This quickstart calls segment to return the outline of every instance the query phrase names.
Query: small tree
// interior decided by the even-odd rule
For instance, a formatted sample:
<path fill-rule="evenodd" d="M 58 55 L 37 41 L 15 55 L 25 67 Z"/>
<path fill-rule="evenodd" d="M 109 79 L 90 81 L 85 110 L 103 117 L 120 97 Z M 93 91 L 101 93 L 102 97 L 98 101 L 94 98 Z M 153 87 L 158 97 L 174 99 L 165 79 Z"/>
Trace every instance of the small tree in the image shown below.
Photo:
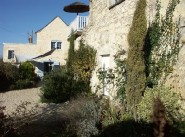
<path fill-rule="evenodd" d="M 132 113 L 136 121 L 136 106 L 140 101 L 145 89 L 146 76 L 145 72 L 144 53 L 143 51 L 145 38 L 147 29 L 145 10 L 146 8 L 146 0 L 139 0 L 134 14 L 132 25 L 129 32 L 128 37 L 129 46 L 127 64 L 127 83 L 126 87 L 127 99 L 128 108 Z"/>

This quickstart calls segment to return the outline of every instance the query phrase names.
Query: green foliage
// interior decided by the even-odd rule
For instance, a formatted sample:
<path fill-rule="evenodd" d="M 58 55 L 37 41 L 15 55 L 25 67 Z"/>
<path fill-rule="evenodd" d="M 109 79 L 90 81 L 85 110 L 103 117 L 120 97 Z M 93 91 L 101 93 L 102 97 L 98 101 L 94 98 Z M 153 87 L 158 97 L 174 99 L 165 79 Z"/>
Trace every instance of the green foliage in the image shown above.
<path fill-rule="evenodd" d="M 21 65 L 20 63 L 19 70 L 19 78 L 22 80 L 30 80 L 31 81 L 35 79 L 36 77 L 36 75 L 34 71 L 35 71 L 35 70 L 34 66 L 30 63 L 32 62 L 27 61 L 25 63 L 24 61 Z"/>
<path fill-rule="evenodd" d="M 175 8 L 179 2 L 179 0 L 170 0 L 167 8 L 165 16 L 160 15 L 160 11 L 161 5 L 159 1 L 160 0 L 158 0 L 156 4 L 156 15 L 154 20 L 148 30 L 148 33 L 145 46 L 145 54 L 146 64 L 147 70 L 146 68 L 147 76 L 147 82 L 149 87 L 151 87 L 155 85 L 160 85 L 164 84 L 165 81 L 167 76 L 173 71 L 173 66 L 176 62 L 178 57 L 179 51 L 181 47 L 179 43 L 180 36 L 179 27 L 180 20 L 176 22 L 173 22 L 173 15 Z"/>
<path fill-rule="evenodd" d="M 72 65 L 74 61 L 74 46 L 75 36 L 74 31 L 72 31 L 70 37 L 69 41 L 70 41 L 69 49 L 68 50 L 68 59 L 66 65 L 67 63 L 67 69 L 69 72 L 74 71 L 72 69 Z"/>
<path fill-rule="evenodd" d="M 97 72 L 97 76 L 100 82 L 97 88 L 97 90 L 101 90 L 102 92 L 104 84 L 108 84 L 110 88 L 109 90 L 112 91 L 116 91 L 117 94 L 116 99 L 119 99 L 123 103 L 126 97 L 126 88 L 125 90 L 126 82 L 126 74 L 127 76 L 126 67 L 126 59 L 122 58 L 122 54 L 123 55 L 125 54 L 125 50 L 119 50 L 115 56 L 114 60 L 116 65 L 113 69 L 109 69 L 106 71 L 101 71 L 104 69 L 100 68 L 99 68 Z"/>
<path fill-rule="evenodd" d="M 98 102 L 96 98 L 80 97 L 76 98 L 78 99 L 73 100 L 70 102 L 70 106 L 66 112 L 66 115 L 70 122 L 69 123 L 68 134 L 77 135 L 75 136 L 84 137 L 89 137 L 93 135 L 97 135 L 98 134 L 98 130 L 96 125 L 99 123 L 101 114 L 100 111 L 101 110 Z"/>
<path fill-rule="evenodd" d="M 86 94 L 86 95 L 90 93 L 90 80 L 92 72 L 95 66 L 95 61 L 96 51 L 92 48 L 81 43 L 79 49 L 76 51 L 74 51 L 74 35 L 72 32 L 70 40 L 70 46 L 68 56 L 67 66 L 67 70 L 63 69 L 62 70 L 54 71 L 44 77 L 42 90 L 43 92 L 42 97 L 42 101 L 45 102 L 52 102 L 59 103 L 64 102 L 68 100 L 72 97 L 75 97 L 80 94 Z"/>
<path fill-rule="evenodd" d="M 149 122 L 151 121 L 152 111 L 152 106 L 154 97 L 155 98 L 160 97 L 161 100 L 164 104 L 166 111 L 167 118 L 169 122 L 173 124 L 177 121 L 179 121 L 183 120 L 184 117 L 183 112 L 184 114 L 182 107 L 182 103 L 184 102 L 181 98 L 180 94 L 177 93 L 172 90 L 172 89 L 164 87 L 156 87 L 152 88 L 147 88 L 144 96 L 142 100 L 138 105 L 138 109 L 137 111 L 138 117 L 141 121 L 142 120 Z"/>
<path fill-rule="evenodd" d="M 10 86 L 10 90 L 21 89 L 32 88 L 36 86 L 36 82 L 35 81 L 31 81 L 26 79 L 24 80 L 18 80 L 15 82 L 16 83 Z"/>
<path fill-rule="evenodd" d="M 17 67 L 12 65 L 9 63 L 4 63 L 2 59 L 0 61 L 0 81 L 1 85 L 0 87 L 0 91 L 4 91 L 9 90 L 10 86 L 15 83 L 15 82 L 18 78 L 18 69 Z"/>
<path fill-rule="evenodd" d="M 114 103 L 111 104 L 111 106 L 109 100 L 106 99 L 102 99 L 101 103 L 102 102 L 101 106 L 102 104 L 102 128 L 105 128 L 111 125 L 121 122 L 121 121 L 131 119 L 131 117 L 129 117 L 125 111 L 124 112 L 123 106 L 119 106 Z"/>
<path fill-rule="evenodd" d="M 74 63 L 72 65 L 74 74 L 77 79 L 81 79 L 85 81 L 89 81 L 90 77 L 91 79 L 91 74 L 95 67 L 96 61 L 95 63 L 96 54 L 96 50 L 93 48 L 87 45 L 84 45 L 81 40 L 80 43 L 79 50 L 75 51 L 74 55 L 75 59 L 74 57 Z"/>
<path fill-rule="evenodd" d="M 0 64 L 0 78 L 1 76 L 0 82 L 1 84 L 0 91 L 4 91 L 11 90 L 27 88 L 35 87 L 36 86 L 39 79 L 35 73 L 34 74 L 34 69 L 33 65 L 29 62 L 24 62 L 19 68 L 14 65 L 13 65 L 10 63 L 4 63 L 1 59 Z"/>
<path fill-rule="evenodd" d="M 64 102 L 70 99 L 70 97 L 74 96 L 74 92 L 73 94 L 72 91 L 71 92 L 73 85 L 72 86 L 73 82 L 74 84 L 72 76 L 64 70 L 55 70 L 57 71 L 53 71 L 44 77 L 43 81 L 43 85 L 41 89 L 42 90 L 42 94 L 41 98 L 42 102 L 52 102 L 57 103 Z"/>
<path fill-rule="evenodd" d="M 134 14 L 132 25 L 128 34 L 128 38 L 129 46 L 127 64 L 127 82 L 126 89 L 127 99 L 128 109 L 131 111 L 135 118 L 136 120 L 136 116 L 135 114 L 136 110 L 136 106 L 141 100 L 141 98 L 144 92 L 145 88 L 146 77 L 145 70 L 144 55 L 143 51 L 146 33 L 147 29 L 147 25 L 145 12 L 146 6 L 146 0 L 139 0 Z"/>
<path fill-rule="evenodd" d="M 72 65 L 72 72 L 74 76 L 74 80 L 75 79 L 82 82 L 81 88 L 85 91 L 88 92 L 90 92 L 90 80 L 92 75 L 92 71 L 94 70 L 96 62 L 95 60 L 96 54 L 96 50 L 93 48 L 87 45 L 84 45 L 81 40 L 80 43 L 80 45 L 78 50 L 74 52 L 74 59 Z"/>

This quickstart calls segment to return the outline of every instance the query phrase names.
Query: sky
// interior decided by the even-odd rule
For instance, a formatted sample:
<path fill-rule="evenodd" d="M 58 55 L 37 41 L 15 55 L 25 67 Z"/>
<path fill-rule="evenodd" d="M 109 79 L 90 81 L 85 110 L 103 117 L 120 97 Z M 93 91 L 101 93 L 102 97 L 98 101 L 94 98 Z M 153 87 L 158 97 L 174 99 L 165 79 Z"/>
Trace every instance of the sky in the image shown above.
<path fill-rule="evenodd" d="M 86 4 L 89 4 L 89 0 L 0 0 L 0 57 L 2 57 L 3 42 L 4 43 L 27 43 L 28 41 L 28 32 L 29 34 L 34 33 L 38 30 L 42 28 L 57 16 L 61 17 L 66 24 L 70 24 L 75 18 L 76 17 L 76 13 L 68 13 L 64 11 L 63 12 L 64 5 L 65 6 L 77 1 L 82 2 Z M 79 15 L 88 15 L 88 12 L 84 13 L 80 13 Z M 34 43 L 35 41 L 35 36 L 34 38 Z"/>

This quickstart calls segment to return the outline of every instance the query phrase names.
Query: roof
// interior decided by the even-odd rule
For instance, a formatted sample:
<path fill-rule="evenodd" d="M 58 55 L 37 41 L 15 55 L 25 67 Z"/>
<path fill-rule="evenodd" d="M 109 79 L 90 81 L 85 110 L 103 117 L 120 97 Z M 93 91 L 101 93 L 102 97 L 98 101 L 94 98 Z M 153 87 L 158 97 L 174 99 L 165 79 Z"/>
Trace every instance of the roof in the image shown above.
<path fill-rule="evenodd" d="M 69 25 L 63 21 L 61 18 L 62 17 L 57 16 L 47 24 L 42 28 L 35 32 L 36 33 L 40 32 L 41 31 L 45 28 L 57 18 L 58 18 L 63 22 L 64 22 L 64 25 L 65 23 L 67 27 Z"/>
<path fill-rule="evenodd" d="M 54 49 L 52 50 L 51 50 L 43 54 L 33 58 L 32 59 L 42 58 L 50 55 L 56 50 Z"/>

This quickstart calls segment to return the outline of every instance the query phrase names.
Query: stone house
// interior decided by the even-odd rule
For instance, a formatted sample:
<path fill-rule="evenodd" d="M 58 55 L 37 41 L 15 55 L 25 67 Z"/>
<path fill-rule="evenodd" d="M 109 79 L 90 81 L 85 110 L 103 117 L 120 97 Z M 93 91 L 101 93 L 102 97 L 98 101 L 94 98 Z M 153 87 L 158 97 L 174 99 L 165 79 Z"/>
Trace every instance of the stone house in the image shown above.
<path fill-rule="evenodd" d="M 93 92 L 96 92 L 96 87 L 98 86 L 99 82 L 97 75 L 98 68 L 103 68 L 105 71 L 109 68 L 114 68 L 115 66 L 114 57 L 118 51 L 123 50 L 126 52 L 122 55 L 122 59 L 127 57 L 128 46 L 127 35 L 131 26 L 134 12 L 135 11 L 138 0 L 90 0 L 90 4 L 89 23 L 83 32 L 81 37 L 77 38 L 77 42 L 79 39 L 83 39 L 85 44 L 89 45 L 93 47 L 97 50 L 97 65 L 92 77 L 91 81 L 92 87 Z M 155 14 L 155 0 L 147 0 L 147 6 L 146 10 L 147 22 L 148 26 L 152 20 Z M 180 14 L 182 19 L 181 22 L 181 26 L 185 26 L 185 14 L 184 9 L 185 5 L 185 1 L 181 0 L 181 3 L 177 7 L 175 13 L 175 20 Z M 109 95 L 107 96 L 114 97 L 116 94 L 113 88 L 112 90 L 109 84 L 105 84 L 100 94 Z M 162 14 L 165 10 L 169 1 L 170 0 L 162 0 Z M 185 33 L 185 28 L 181 27 L 182 37 Z M 184 51 L 183 54 L 185 54 L 185 50 L 183 47 L 182 51 Z M 185 67 L 182 68 L 185 70 Z M 185 88 L 185 83 L 184 87 Z"/>
<path fill-rule="evenodd" d="M 69 26 L 59 17 L 56 17 L 50 22 L 45 26 L 36 32 L 35 31 L 36 37 L 36 44 L 33 44 L 31 36 L 29 39 L 29 43 L 24 44 L 12 43 L 3 43 L 4 47 L 3 48 L 3 61 L 6 62 L 10 62 L 17 65 L 25 61 L 31 61 L 33 65 L 34 63 L 35 69 L 35 71 L 41 78 L 44 74 L 44 72 L 49 72 L 50 70 L 65 64 L 67 56 L 69 44 L 68 39 Z"/>
<path fill-rule="evenodd" d="M 88 23 L 88 17 L 86 16 L 80 16 L 78 15 L 68 26 L 60 17 L 56 17 L 50 22 L 47 25 L 35 32 L 36 36 L 36 44 L 33 44 L 33 42 L 32 37 L 29 37 L 29 43 L 24 44 L 12 43 L 3 43 L 3 61 L 6 62 L 10 62 L 13 64 L 18 65 L 22 62 L 29 61 L 35 66 L 35 72 L 41 77 L 43 77 L 44 73 L 52 70 L 64 64 L 65 66 L 68 53 L 69 44 L 68 39 L 70 36 L 71 30 L 75 30 L 74 31 L 77 37 L 78 36 L 82 34 L 83 30 L 86 26 Z"/>

